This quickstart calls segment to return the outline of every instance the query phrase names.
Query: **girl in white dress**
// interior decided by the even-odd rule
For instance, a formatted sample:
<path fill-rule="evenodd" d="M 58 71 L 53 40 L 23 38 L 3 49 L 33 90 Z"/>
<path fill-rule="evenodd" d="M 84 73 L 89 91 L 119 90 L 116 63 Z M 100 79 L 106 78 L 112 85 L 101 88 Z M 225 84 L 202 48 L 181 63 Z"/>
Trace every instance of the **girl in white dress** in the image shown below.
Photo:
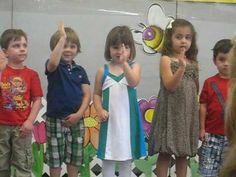
<path fill-rule="evenodd" d="M 135 88 L 138 84 L 140 80 L 140 75 L 141 69 L 139 64 L 133 61 L 135 57 L 135 50 L 134 41 L 130 29 L 126 26 L 117 26 L 110 31 L 106 39 L 105 52 L 105 59 L 109 62 L 97 71 L 95 82 L 94 95 L 93 99 L 96 110 L 101 122 L 98 152 L 98 158 L 103 159 L 103 165 L 102 169 L 103 177 L 110 177 L 115 176 L 115 163 L 117 162 L 119 166 L 119 176 L 124 177 L 131 177 L 131 164 L 133 159 L 137 159 L 146 155 L 144 140 L 144 136 L 137 99 L 136 90 Z"/>

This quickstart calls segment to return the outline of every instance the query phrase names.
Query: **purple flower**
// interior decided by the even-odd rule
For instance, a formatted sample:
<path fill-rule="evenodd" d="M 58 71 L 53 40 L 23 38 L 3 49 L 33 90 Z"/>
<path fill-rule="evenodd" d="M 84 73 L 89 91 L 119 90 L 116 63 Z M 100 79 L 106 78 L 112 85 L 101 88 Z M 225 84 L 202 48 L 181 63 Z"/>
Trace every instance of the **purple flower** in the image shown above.
<path fill-rule="evenodd" d="M 158 101 L 156 97 L 153 96 L 148 99 L 149 100 L 144 99 L 140 99 L 138 103 L 139 103 L 139 105 L 141 113 L 143 126 L 146 138 L 149 138 L 150 131 L 151 127 L 152 117 L 153 119 L 154 110 L 156 106 L 157 103 L 158 105 Z"/>

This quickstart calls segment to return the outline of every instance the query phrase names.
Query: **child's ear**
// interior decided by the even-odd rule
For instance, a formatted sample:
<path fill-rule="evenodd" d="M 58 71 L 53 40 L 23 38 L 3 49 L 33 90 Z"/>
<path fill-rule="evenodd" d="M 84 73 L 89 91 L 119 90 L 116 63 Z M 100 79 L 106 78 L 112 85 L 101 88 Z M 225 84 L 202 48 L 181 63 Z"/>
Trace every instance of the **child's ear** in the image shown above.
<path fill-rule="evenodd" d="M 213 58 L 213 62 L 216 66 L 216 58 Z"/>

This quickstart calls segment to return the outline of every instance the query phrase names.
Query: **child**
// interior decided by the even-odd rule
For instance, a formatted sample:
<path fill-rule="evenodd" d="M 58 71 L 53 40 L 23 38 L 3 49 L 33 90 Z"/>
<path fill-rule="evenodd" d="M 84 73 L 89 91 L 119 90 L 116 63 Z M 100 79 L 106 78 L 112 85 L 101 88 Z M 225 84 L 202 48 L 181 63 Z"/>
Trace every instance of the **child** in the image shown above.
<path fill-rule="evenodd" d="M 200 96 L 200 125 L 199 140 L 203 141 L 201 146 L 199 150 L 199 171 L 202 176 L 210 177 L 214 177 L 218 176 L 219 170 L 221 166 L 223 161 L 224 151 L 227 145 L 227 140 L 224 131 L 224 107 L 227 96 L 228 85 L 229 79 L 228 73 L 229 65 L 228 58 L 228 54 L 232 46 L 232 45 L 229 39 L 223 39 L 218 41 L 215 45 L 213 49 L 213 61 L 217 68 L 218 72 L 217 74 L 205 80 Z"/>
<path fill-rule="evenodd" d="M 64 24 L 60 23 L 58 31 L 53 34 L 50 41 L 50 47 L 52 51 L 49 59 L 46 63 L 46 72 L 48 83 L 46 122 L 47 139 L 46 146 L 46 153 L 47 163 L 50 168 L 50 177 L 59 177 L 61 172 L 61 166 L 64 161 L 67 166 L 68 177 L 77 177 L 79 168 L 82 162 L 83 142 L 84 129 L 83 122 L 83 115 L 89 104 L 90 100 L 90 96 L 89 81 L 86 72 L 83 67 L 75 63 L 74 59 L 80 51 L 80 44 L 79 39 L 74 30 L 68 27 L 64 28 Z"/>
<path fill-rule="evenodd" d="M 152 155 L 159 152 L 156 168 L 158 177 L 166 177 L 171 156 L 174 155 L 176 159 L 176 171 L 177 177 L 182 177 L 186 176 L 187 170 L 187 156 L 193 156 L 197 153 L 199 125 L 198 112 L 197 91 L 198 93 L 198 64 L 196 59 L 198 51 L 196 43 L 196 33 L 193 26 L 190 22 L 183 19 L 176 19 L 172 22 L 171 27 L 167 27 L 160 63 L 160 74 L 161 80 L 160 85 L 160 89 L 158 97 L 160 104 L 156 107 L 152 123 L 151 134 L 149 142 L 149 154 Z"/>
<path fill-rule="evenodd" d="M 103 159 L 103 165 L 102 169 L 103 177 L 111 177 L 115 176 L 115 163 L 117 162 L 119 166 L 119 176 L 124 177 L 131 177 L 131 164 L 133 159 L 138 159 L 146 154 L 144 141 L 144 137 L 137 100 L 136 90 L 135 88 L 138 84 L 140 80 L 140 65 L 134 61 L 136 52 L 133 38 L 129 28 L 126 26 L 117 26 L 110 31 L 107 37 L 105 47 L 105 59 L 109 62 L 98 70 L 96 75 L 94 93 L 94 104 L 99 117 L 101 121 L 98 152 L 98 158 Z"/>
<path fill-rule="evenodd" d="M 226 134 L 229 142 L 229 146 L 227 149 L 226 157 L 223 163 L 223 166 L 220 172 L 220 177 L 232 177 L 236 176 L 236 160 L 235 162 L 236 156 L 236 35 L 232 41 L 233 46 L 230 51 L 230 56 L 229 54 L 230 62 L 229 60 L 230 66 L 229 64 L 230 70 L 229 75 L 230 81 L 230 85 L 228 93 L 228 103 L 226 115 Z"/>
<path fill-rule="evenodd" d="M 0 73 L 1 77 L 0 84 L 0 172 L 0 176 L 9 177 L 11 176 L 11 166 L 14 166 L 15 170 L 15 176 L 31 177 L 32 157 L 31 147 L 32 141 L 32 130 L 34 121 L 41 107 L 41 98 L 43 95 L 40 82 L 39 77 L 37 72 L 27 67 L 23 64 L 28 54 L 28 43 L 26 33 L 20 29 L 8 29 L 2 33 L 0 42 L 3 53 L 1 55 L 2 59 Z M 7 57 L 7 62 L 2 58 Z"/>

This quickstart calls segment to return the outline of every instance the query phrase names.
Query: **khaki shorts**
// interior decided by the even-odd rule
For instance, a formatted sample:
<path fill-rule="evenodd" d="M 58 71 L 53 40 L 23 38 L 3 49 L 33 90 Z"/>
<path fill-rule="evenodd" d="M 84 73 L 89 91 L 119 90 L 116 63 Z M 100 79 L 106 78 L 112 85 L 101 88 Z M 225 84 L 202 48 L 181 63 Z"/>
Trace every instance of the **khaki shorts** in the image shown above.
<path fill-rule="evenodd" d="M 14 166 L 15 170 L 15 175 L 18 177 L 31 177 L 32 165 L 33 160 L 32 159 L 32 135 L 26 136 L 28 137 L 23 137 L 19 136 L 19 132 L 20 126 L 16 126 L 0 125 L 0 176 L 8 177 L 10 176 L 10 172 L 11 166 Z"/>

